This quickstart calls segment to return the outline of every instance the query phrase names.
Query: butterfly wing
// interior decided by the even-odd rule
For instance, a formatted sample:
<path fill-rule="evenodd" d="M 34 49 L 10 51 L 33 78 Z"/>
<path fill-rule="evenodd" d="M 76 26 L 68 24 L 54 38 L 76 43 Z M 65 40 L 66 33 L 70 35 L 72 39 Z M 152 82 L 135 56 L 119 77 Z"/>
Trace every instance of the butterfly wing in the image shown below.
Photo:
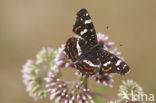
<path fill-rule="evenodd" d="M 100 59 L 101 63 L 101 68 L 100 69 L 105 72 L 108 73 L 117 73 L 121 75 L 123 75 L 129 71 L 130 69 L 128 65 L 122 60 L 113 54 L 107 51 L 102 49 L 103 50 L 100 50 L 98 54 L 99 54 Z"/>
<path fill-rule="evenodd" d="M 100 66 L 100 59 L 98 57 L 96 52 L 92 52 L 88 53 L 86 52 L 91 48 L 87 41 L 84 40 L 79 38 L 71 37 L 73 38 L 69 38 L 65 46 L 65 51 L 67 55 L 68 58 L 73 62 L 75 62 L 75 68 L 79 70 L 82 74 L 88 75 L 92 75 L 94 74 L 99 70 Z"/>
<path fill-rule="evenodd" d="M 81 9 L 77 14 L 76 21 L 73 27 L 73 32 L 85 39 L 90 45 L 96 45 L 97 43 L 97 38 L 95 29 L 93 24 L 91 20 L 91 18 L 87 10 L 85 9 Z"/>
<path fill-rule="evenodd" d="M 71 37 L 73 38 L 69 38 L 66 43 L 65 47 L 65 51 L 67 55 L 67 57 L 71 60 L 73 61 L 71 62 L 74 62 L 80 58 L 83 53 L 84 55 L 84 52 L 88 50 L 90 48 L 90 44 L 89 46 L 88 43 L 82 39 L 81 38 Z"/>
<path fill-rule="evenodd" d="M 75 67 L 77 69 L 83 74 L 88 75 L 92 75 L 98 72 L 100 68 L 101 64 L 99 57 L 98 58 L 97 54 L 94 53 L 96 52 L 92 53 L 91 53 L 84 55 L 82 55 L 86 57 L 80 60 L 81 61 L 76 62 Z"/>

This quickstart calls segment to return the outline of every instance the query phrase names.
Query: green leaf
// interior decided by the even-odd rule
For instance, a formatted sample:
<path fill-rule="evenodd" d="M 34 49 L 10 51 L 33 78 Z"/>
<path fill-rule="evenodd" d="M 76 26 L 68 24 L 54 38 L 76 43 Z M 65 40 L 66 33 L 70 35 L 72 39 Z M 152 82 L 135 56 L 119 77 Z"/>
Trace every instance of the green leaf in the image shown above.
<path fill-rule="evenodd" d="M 99 87 L 96 92 L 99 93 L 100 93 L 106 90 L 107 88 L 108 87 L 103 85 Z"/>
<path fill-rule="evenodd" d="M 97 96 L 92 96 L 92 100 L 93 99 L 95 103 L 101 103 L 101 102 L 98 98 Z"/>

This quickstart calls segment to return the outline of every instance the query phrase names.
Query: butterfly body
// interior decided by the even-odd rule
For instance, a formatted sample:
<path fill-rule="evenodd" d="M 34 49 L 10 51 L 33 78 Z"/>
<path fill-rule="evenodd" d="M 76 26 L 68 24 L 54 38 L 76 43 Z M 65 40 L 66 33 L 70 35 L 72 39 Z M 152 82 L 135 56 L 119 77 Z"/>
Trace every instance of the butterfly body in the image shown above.
<path fill-rule="evenodd" d="M 98 44 L 97 37 L 95 29 L 91 20 L 91 18 L 87 10 L 85 9 L 81 9 L 77 14 L 76 22 L 75 23 L 73 27 L 73 32 L 77 34 L 80 37 L 72 37 L 68 39 L 65 47 L 65 51 L 68 57 L 74 64 L 76 69 L 78 69 L 82 74 L 89 75 L 93 75 L 101 71 L 108 73 L 118 73 L 122 75 L 123 74 L 127 73 L 129 70 L 129 66 L 122 60 L 113 54 L 108 51 L 104 50 L 102 45 Z"/>

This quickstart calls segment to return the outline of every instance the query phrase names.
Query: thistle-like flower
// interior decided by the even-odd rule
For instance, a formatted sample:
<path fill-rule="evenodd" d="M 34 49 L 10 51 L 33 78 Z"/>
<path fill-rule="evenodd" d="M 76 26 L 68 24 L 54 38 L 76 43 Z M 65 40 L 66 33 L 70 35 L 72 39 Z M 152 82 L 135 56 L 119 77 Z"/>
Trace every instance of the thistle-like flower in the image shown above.
<path fill-rule="evenodd" d="M 144 103 L 141 99 L 140 101 L 140 96 L 143 95 L 143 91 L 141 87 L 142 86 L 140 86 L 135 82 L 132 81 L 134 80 L 126 80 L 128 81 L 123 81 L 123 85 L 120 86 L 118 95 L 120 98 L 121 99 L 120 103 Z"/>
<path fill-rule="evenodd" d="M 87 102 L 93 103 L 94 101 L 92 99 L 89 89 L 86 89 L 84 84 L 83 81 L 84 78 L 83 77 L 78 79 L 79 80 L 73 81 L 69 81 L 63 80 L 63 78 L 58 74 L 52 72 L 54 71 L 50 72 L 49 71 L 48 77 L 44 79 L 47 81 L 47 86 L 46 84 L 47 90 L 48 93 L 49 91 L 50 95 L 50 100 L 52 100 L 56 102 L 57 103 L 89 103 Z"/>
<path fill-rule="evenodd" d="M 23 66 L 22 70 L 23 78 L 23 82 L 26 86 L 26 90 L 28 91 L 30 96 L 34 98 L 35 100 L 40 99 L 46 96 L 45 83 L 44 79 L 42 79 L 46 76 L 47 70 L 48 72 L 47 66 L 50 67 L 46 64 L 48 63 L 51 66 L 55 65 L 54 61 L 53 60 L 56 54 L 56 50 L 55 52 L 54 50 L 49 48 L 48 49 L 44 49 L 44 48 L 37 54 L 36 59 L 36 60 L 32 61 L 34 60 L 28 60 L 24 66 Z"/>
<path fill-rule="evenodd" d="M 46 96 L 46 91 L 43 86 L 43 82 L 41 77 L 40 76 L 40 72 L 39 68 L 40 69 L 34 62 L 35 61 L 28 60 L 25 65 L 24 65 L 22 70 L 23 76 L 23 81 L 26 86 L 27 93 L 28 92 L 30 93 L 28 94 L 36 100 L 39 99 L 41 99 Z"/>

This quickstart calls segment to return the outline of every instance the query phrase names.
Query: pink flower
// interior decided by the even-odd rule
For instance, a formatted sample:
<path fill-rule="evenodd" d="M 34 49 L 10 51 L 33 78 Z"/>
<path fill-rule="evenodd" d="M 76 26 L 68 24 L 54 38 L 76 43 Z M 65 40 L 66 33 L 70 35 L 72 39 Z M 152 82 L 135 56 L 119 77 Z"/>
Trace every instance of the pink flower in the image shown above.
<path fill-rule="evenodd" d="M 63 78 L 59 78 L 59 74 L 53 73 L 54 72 L 49 72 L 48 75 L 48 77 L 44 79 L 47 81 L 46 88 L 47 86 L 47 92 L 51 93 L 50 94 L 50 98 L 51 100 L 55 99 L 55 102 L 58 103 L 76 103 L 74 102 L 78 101 L 78 103 L 84 103 L 88 101 L 92 102 L 93 103 L 94 103 L 91 96 L 89 89 L 85 89 L 83 82 L 81 80 L 73 81 L 69 81 L 71 82 L 63 80 Z"/>

